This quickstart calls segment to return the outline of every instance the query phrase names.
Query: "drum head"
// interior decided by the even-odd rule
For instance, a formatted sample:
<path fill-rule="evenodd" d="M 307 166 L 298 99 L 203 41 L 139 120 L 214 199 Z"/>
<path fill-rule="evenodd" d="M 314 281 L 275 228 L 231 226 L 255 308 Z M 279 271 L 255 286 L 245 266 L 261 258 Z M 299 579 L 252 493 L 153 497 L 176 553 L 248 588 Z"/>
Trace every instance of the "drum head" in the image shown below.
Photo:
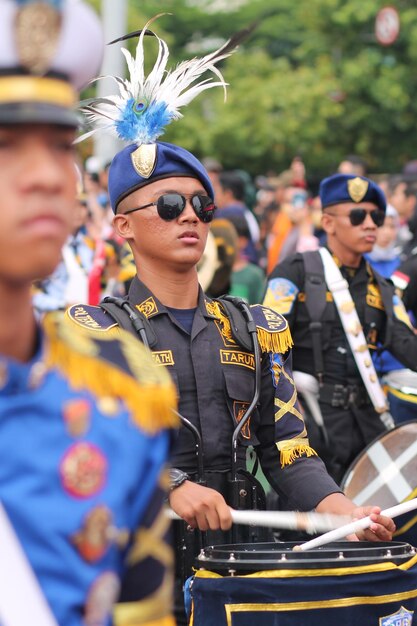
<path fill-rule="evenodd" d="M 318 548 L 306 551 L 295 551 L 296 542 L 241 544 L 232 544 L 208 547 L 203 549 L 196 560 L 196 567 L 223 574 L 233 572 L 242 574 L 265 570 L 284 569 L 310 569 L 341 568 L 375 564 L 388 561 L 400 565 L 416 554 L 415 548 L 404 542 L 334 542 Z"/>
<path fill-rule="evenodd" d="M 341 484 L 344 493 L 359 506 L 377 503 L 383 509 L 399 503 L 414 496 L 417 489 L 417 420 L 404 423 L 385 433 L 372 442 L 367 447 L 352 464 L 348 470 Z"/>

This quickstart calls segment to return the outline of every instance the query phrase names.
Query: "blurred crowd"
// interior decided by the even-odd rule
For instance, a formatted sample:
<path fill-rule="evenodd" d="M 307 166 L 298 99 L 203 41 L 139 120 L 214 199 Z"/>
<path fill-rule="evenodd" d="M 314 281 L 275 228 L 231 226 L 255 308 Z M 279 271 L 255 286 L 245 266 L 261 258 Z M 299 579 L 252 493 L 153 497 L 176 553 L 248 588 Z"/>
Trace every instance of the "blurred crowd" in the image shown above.
<path fill-rule="evenodd" d="M 278 263 L 293 253 L 316 249 L 325 243 L 325 236 L 320 226 L 321 208 L 317 190 L 319 181 L 310 180 L 303 160 L 295 155 L 287 170 L 277 174 L 260 175 L 253 179 L 243 170 L 226 171 L 217 159 L 210 157 L 202 159 L 213 184 L 217 209 L 204 255 L 198 267 L 200 283 L 210 297 L 228 294 L 240 297 L 252 304 L 262 302 L 267 276 Z M 75 302 L 98 304 L 106 295 L 121 296 L 126 294 L 135 272 L 134 260 L 127 242 L 117 237 L 112 227 L 112 214 L 107 191 L 108 163 L 101 165 L 95 157 L 90 157 L 79 171 L 79 188 L 77 209 L 74 213 L 73 231 L 62 251 L 62 261 L 51 277 L 34 285 L 34 305 L 40 315 L 48 310 L 65 309 Z M 377 242 L 367 259 L 384 277 L 391 277 L 403 293 L 413 273 L 414 260 L 417 269 L 417 161 L 408 162 L 401 172 L 393 175 L 369 175 L 365 161 L 354 155 L 349 155 L 334 169 L 340 173 L 370 176 L 382 187 L 387 197 L 388 207 L 384 226 L 378 229 Z M 408 288 L 406 302 L 414 322 L 416 318 L 417 305 L 412 297 L 412 290 Z"/>

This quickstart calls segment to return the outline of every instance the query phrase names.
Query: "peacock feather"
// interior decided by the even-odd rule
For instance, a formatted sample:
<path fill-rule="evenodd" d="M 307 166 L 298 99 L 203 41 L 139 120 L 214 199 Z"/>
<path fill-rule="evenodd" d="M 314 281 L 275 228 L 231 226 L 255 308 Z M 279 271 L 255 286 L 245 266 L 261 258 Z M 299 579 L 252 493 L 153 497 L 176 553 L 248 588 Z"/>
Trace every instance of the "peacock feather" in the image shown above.
<path fill-rule="evenodd" d="M 166 70 L 170 52 L 166 42 L 148 29 L 152 22 L 165 14 L 161 13 L 150 19 L 142 30 L 131 33 L 110 43 L 115 43 L 135 36 L 139 37 L 134 58 L 126 48 L 121 49 L 126 59 L 129 75 L 127 79 L 114 76 L 100 77 L 96 79 L 111 78 L 117 83 L 119 94 L 100 98 L 95 98 L 81 102 L 81 111 L 86 115 L 87 121 L 94 128 L 77 139 L 80 141 L 100 130 L 105 130 L 117 135 L 121 139 L 130 143 L 144 144 L 153 143 L 163 134 L 166 126 L 171 122 L 182 117 L 181 108 L 188 104 L 203 91 L 215 87 L 223 87 L 226 98 L 226 84 L 221 73 L 215 64 L 231 55 L 243 39 L 253 30 L 254 26 L 237 33 L 217 50 L 201 58 L 195 58 L 181 62 L 174 70 Z M 158 52 L 156 62 L 147 77 L 144 71 L 144 38 L 148 35 L 156 37 L 158 44 Z M 212 72 L 218 80 L 211 78 L 200 79 L 207 72 Z"/>

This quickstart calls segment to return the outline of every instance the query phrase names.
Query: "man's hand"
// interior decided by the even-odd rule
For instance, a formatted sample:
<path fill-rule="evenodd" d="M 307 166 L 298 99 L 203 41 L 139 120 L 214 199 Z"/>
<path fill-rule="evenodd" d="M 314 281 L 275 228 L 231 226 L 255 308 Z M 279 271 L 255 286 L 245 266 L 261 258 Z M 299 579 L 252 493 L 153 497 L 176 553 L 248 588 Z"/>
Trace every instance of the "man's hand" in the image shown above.
<path fill-rule="evenodd" d="M 230 529 L 232 522 L 231 512 L 222 495 L 213 489 L 196 484 L 190 481 L 185 481 L 184 483 L 170 492 L 169 497 L 169 503 L 172 509 L 193 528 L 198 528 L 203 531 L 212 530 L 226 530 Z"/>
<path fill-rule="evenodd" d="M 369 528 L 357 532 L 356 535 L 359 540 L 374 541 L 391 541 L 394 532 L 396 528 L 394 521 L 390 517 L 380 516 L 381 508 L 376 506 L 366 506 L 364 507 L 358 507 L 352 511 L 351 516 L 352 514 L 353 519 L 360 519 L 369 516 L 371 517 L 372 523 Z"/>
<path fill-rule="evenodd" d="M 380 515 L 381 508 L 377 506 L 368 506 L 358 507 L 350 500 L 340 493 L 334 493 L 323 499 L 316 507 L 316 511 L 323 513 L 347 514 L 351 516 L 352 520 L 359 519 L 370 516 L 372 523 L 368 529 L 358 531 L 358 533 L 347 537 L 349 540 L 384 541 L 391 541 L 394 532 L 396 528 L 394 521 L 388 517 Z"/>

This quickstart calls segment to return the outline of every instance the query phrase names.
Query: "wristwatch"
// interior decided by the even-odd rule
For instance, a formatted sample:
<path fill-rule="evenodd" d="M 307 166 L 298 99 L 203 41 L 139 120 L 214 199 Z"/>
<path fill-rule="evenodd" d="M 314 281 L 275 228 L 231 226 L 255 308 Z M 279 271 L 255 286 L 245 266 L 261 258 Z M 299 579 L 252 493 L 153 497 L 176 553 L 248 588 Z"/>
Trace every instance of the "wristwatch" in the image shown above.
<path fill-rule="evenodd" d="M 172 468 L 169 470 L 170 484 L 170 491 L 171 491 L 175 489 L 181 485 L 187 480 L 189 480 L 189 478 L 188 474 L 176 468 Z"/>

